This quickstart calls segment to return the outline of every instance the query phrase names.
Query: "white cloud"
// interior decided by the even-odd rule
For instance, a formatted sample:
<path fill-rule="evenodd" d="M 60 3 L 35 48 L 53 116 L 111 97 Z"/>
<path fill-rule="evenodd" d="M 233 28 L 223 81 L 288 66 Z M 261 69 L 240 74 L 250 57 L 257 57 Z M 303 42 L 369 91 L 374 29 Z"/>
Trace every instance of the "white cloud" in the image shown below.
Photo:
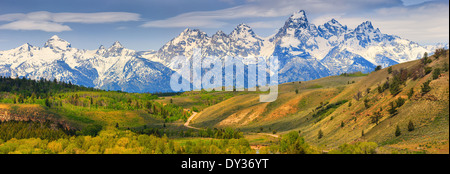
<path fill-rule="evenodd" d="M 184 13 L 170 18 L 146 22 L 141 26 L 146 27 L 173 28 L 171 27 L 194 27 L 217 28 L 222 26 L 228 23 L 227 20 L 247 18 L 267 18 L 287 16 L 299 10 L 303 9 L 309 14 L 336 13 L 341 13 L 343 12 L 348 13 L 358 11 L 363 11 L 367 9 L 396 6 L 402 5 L 401 0 L 381 0 L 371 1 L 349 0 L 288 0 L 279 0 L 275 1 L 271 0 L 251 0 L 246 4 L 224 9 L 212 11 L 199 11 Z"/>
<path fill-rule="evenodd" d="M 274 22 L 275 18 L 286 17 L 296 11 L 302 9 L 306 11 L 310 22 L 320 25 L 334 18 L 339 21 L 342 25 L 346 25 L 350 28 L 354 28 L 358 25 L 365 21 L 370 21 L 384 33 L 396 35 L 419 43 L 426 44 L 438 42 L 448 42 L 449 32 L 449 2 L 443 0 L 422 2 L 419 0 L 413 5 L 404 5 L 403 1 L 379 0 L 368 1 L 352 0 L 335 0 L 331 1 L 323 0 L 301 0 L 297 1 L 285 0 L 250 0 L 247 4 L 219 10 L 211 11 L 197 11 L 180 14 L 170 18 L 147 22 L 142 25 L 144 27 L 156 27 L 161 28 L 184 27 L 221 28 L 228 24 L 239 21 L 251 19 L 249 25 L 255 28 L 277 28 L 281 27 L 284 21 Z"/>
<path fill-rule="evenodd" d="M 72 29 L 68 26 L 57 23 L 45 21 L 38 21 L 22 20 L 18 20 L 20 21 L 16 21 L 6 24 L 0 26 L 0 29 L 17 30 L 39 30 L 49 32 L 56 32 L 69 31 Z"/>
<path fill-rule="evenodd" d="M 448 1 L 436 1 L 432 2 L 427 2 L 420 4 L 410 6 L 406 6 L 386 8 L 381 8 L 369 13 L 362 14 L 359 16 L 354 16 L 337 15 L 336 19 L 343 25 L 347 25 L 351 28 L 354 28 L 362 22 L 368 20 L 372 22 L 374 26 L 380 28 L 381 32 L 388 34 L 396 35 L 422 44 L 429 44 L 439 42 L 448 42 L 449 34 L 449 6 Z M 315 22 L 326 18 L 326 17 L 316 20 Z"/>
<path fill-rule="evenodd" d="M 117 22 L 136 21 L 140 20 L 139 15 L 135 13 L 119 12 L 111 12 L 89 13 L 53 13 L 45 11 L 38 11 L 25 14 L 23 13 L 16 13 L 0 15 L 0 21 L 11 22 L 1 25 L 0 24 L 0 29 L 17 30 L 39 30 L 49 32 L 54 32 L 69 31 L 72 29 L 68 26 L 62 23 L 112 23 Z"/>
<path fill-rule="evenodd" d="M 141 18 L 139 18 L 139 14 L 134 13 L 120 12 L 102 12 L 98 13 L 56 13 L 53 17 L 54 21 L 57 22 L 63 22 L 84 23 L 109 23 L 120 22 L 133 21 L 137 21 Z"/>

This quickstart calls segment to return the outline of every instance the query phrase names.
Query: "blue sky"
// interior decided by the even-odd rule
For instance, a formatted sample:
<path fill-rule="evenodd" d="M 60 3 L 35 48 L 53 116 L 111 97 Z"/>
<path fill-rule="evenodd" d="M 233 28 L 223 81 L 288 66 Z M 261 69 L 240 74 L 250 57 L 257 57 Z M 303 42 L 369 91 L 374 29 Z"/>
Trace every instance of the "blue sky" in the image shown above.
<path fill-rule="evenodd" d="M 310 22 L 319 25 L 333 18 L 337 19 L 342 24 L 352 28 L 365 21 L 369 20 L 384 33 L 397 35 L 422 44 L 448 43 L 449 33 L 449 1 L 413 0 L 374 0 L 370 1 L 352 0 L 276 0 L 167 0 L 163 1 L 159 0 L 70 0 L 0 0 L 0 50 L 12 49 L 25 43 L 29 43 L 36 46 L 43 46 L 46 40 L 55 34 L 70 42 L 73 47 L 84 49 L 97 49 L 100 45 L 111 46 L 114 41 L 119 41 L 127 48 L 138 50 L 156 50 L 188 27 L 201 29 L 211 35 L 220 30 L 229 33 L 240 23 L 246 23 L 251 26 L 258 35 L 264 37 L 274 34 L 291 14 L 302 9 L 306 11 Z"/>

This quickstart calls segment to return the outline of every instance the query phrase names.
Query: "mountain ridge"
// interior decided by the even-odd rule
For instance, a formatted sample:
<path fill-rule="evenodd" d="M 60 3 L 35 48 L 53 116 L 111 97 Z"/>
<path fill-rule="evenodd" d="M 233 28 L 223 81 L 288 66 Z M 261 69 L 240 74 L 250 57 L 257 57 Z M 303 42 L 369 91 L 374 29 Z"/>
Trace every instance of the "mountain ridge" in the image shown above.
<path fill-rule="evenodd" d="M 245 58 L 258 57 L 278 56 L 280 62 L 279 77 L 279 83 L 310 80 L 323 77 L 356 71 L 369 72 L 377 65 L 384 67 L 421 58 L 424 52 L 432 53 L 438 46 L 421 46 L 414 42 L 392 35 L 384 34 L 369 21 L 363 22 L 353 30 L 333 19 L 319 26 L 309 22 L 305 10 L 299 10 L 289 17 L 281 28 L 272 37 L 264 38 L 257 35 L 249 25 L 242 23 L 240 24 L 228 34 L 220 30 L 211 36 L 200 30 L 187 28 L 156 51 L 138 51 L 125 48 L 119 41 L 114 42 L 110 47 L 106 48 L 101 44 L 97 50 L 88 50 L 73 48 L 71 44 L 56 35 L 52 36 L 42 47 L 33 46 L 28 43 L 10 50 L 0 51 L 0 76 L 16 76 L 36 79 L 40 78 L 55 79 L 62 81 L 71 81 L 76 84 L 108 90 L 120 90 L 130 92 L 162 92 L 171 91 L 168 80 L 171 74 L 176 70 L 173 64 L 173 58 L 177 56 L 184 56 L 188 59 L 192 58 L 193 48 L 202 48 L 201 57 L 214 56 L 220 58 L 227 56 L 242 56 L 246 65 Z M 144 65 L 130 71 L 129 64 Z M 133 86 L 128 85 L 124 82 L 130 82 Z M 448 44 L 444 45 L 448 49 Z"/>

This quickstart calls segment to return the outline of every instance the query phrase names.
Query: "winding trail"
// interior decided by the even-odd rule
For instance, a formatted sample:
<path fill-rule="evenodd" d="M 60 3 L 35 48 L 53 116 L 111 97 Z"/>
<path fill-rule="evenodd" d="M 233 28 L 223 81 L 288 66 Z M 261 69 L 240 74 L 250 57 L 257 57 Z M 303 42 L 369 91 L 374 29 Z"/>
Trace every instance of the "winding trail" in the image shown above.
<path fill-rule="evenodd" d="M 194 112 L 192 111 L 193 114 L 192 114 L 184 124 L 185 127 L 194 129 L 199 130 L 200 130 L 200 128 L 194 127 L 189 125 L 189 124 L 194 117 L 198 114 L 198 112 Z M 275 134 L 265 133 L 257 133 L 262 135 L 271 136 L 277 138 L 281 137 L 280 136 Z"/>
<path fill-rule="evenodd" d="M 277 138 L 279 138 L 279 135 L 267 133 L 257 133 L 260 134 L 270 136 Z"/>
<path fill-rule="evenodd" d="M 192 111 L 193 114 L 190 116 L 186 122 L 185 124 L 184 122 L 184 126 L 190 128 L 199 130 L 200 128 L 193 127 L 189 125 L 190 121 L 199 113 Z"/>

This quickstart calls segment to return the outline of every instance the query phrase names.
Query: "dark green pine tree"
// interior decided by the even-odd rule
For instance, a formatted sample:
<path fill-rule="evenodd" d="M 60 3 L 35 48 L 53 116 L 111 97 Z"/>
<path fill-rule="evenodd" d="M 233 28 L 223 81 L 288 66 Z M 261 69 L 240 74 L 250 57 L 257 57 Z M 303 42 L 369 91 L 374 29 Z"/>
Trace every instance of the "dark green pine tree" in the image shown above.
<path fill-rule="evenodd" d="M 414 131 L 415 127 L 414 128 L 414 124 L 411 119 L 408 124 L 408 131 L 411 131 L 409 132 Z"/>
<path fill-rule="evenodd" d="M 401 135 L 401 131 L 399 126 L 397 125 L 395 133 L 396 138 L 397 137 Z"/>

